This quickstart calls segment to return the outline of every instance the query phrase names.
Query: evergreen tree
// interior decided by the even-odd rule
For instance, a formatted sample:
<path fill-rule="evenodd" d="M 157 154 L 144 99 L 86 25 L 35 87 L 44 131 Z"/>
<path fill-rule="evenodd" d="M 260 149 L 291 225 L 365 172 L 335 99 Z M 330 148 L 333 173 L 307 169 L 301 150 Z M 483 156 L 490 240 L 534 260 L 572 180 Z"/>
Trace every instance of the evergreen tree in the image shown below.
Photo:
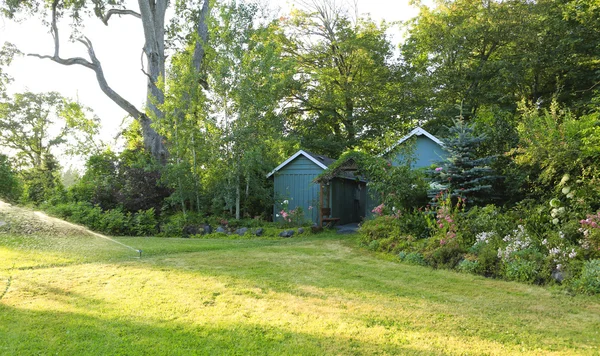
<path fill-rule="evenodd" d="M 449 128 L 449 135 L 442 142 L 449 155 L 444 161 L 439 162 L 438 167 L 432 171 L 432 188 L 429 194 L 434 196 L 444 189 L 448 189 L 453 198 L 466 199 L 468 205 L 483 205 L 493 199 L 492 183 L 499 178 L 490 166 L 495 156 L 479 156 L 479 148 L 486 139 L 484 134 L 476 134 L 474 125 L 469 125 L 463 121 L 462 116 L 454 122 L 454 126 Z"/>

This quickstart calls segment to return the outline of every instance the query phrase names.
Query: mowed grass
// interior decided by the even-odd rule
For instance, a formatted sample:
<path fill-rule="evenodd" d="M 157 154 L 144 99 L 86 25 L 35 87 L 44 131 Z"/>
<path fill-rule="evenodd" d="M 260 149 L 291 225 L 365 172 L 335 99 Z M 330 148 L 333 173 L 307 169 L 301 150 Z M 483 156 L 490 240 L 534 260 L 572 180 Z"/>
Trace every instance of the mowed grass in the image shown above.
<path fill-rule="evenodd" d="M 28 354 L 95 355 L 137 354 L 144 355 L 236 354 L 279 355 L 364 354 L 451 354 L 600 354 L 600 297 L 567 296 L 559 290 L 493 280 L 387 261 L 357 247 L 354 236 L 323 235 L 281 240 L 210 240 L 143 238 L 118 238 L 119 242 L 144 250 L 141 260 L 135 251 L 104 239 L 91 237 L 34 237 L 0 236 L 0 296 L 8 288 L 0 302 L 0 355 Z"/>

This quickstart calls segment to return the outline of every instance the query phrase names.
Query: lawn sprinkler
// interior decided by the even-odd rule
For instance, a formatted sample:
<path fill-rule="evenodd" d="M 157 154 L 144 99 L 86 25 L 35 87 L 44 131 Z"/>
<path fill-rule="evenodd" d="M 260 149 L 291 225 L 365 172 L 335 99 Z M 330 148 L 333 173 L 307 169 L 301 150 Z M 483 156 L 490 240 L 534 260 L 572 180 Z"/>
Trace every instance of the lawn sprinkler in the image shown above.
<path fill-rule="evenodd" d="M 142 250 L 141 249 L 137 249 L 139 250 L 135 250 L 139 253 L 139 258 L 143 257 L 142 256 Z"/>

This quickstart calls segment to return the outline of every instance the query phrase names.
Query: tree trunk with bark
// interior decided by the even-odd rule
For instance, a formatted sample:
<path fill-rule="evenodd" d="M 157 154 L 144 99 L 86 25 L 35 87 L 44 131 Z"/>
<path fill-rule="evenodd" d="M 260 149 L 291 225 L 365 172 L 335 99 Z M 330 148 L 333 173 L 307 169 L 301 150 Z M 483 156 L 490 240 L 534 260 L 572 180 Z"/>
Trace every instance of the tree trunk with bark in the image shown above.
<path fill-rule="evenodd" d="M 127 9 L 114 8 L 104 11 L 105 4 L 94 0 L 96 16 L 107 26 L 111 15 L 129 15 L 140 19 L 144 31 L 145 43 L 143 49 L 148 69 L 141 68 L 147 78 L 147 97 L 145 110 L 139 110 L 132 104 L 113 90 L 107 82 L 100 62 L 97 57 L 90 40 L 84 36 L 78 39 L 87 49 L 89 60 L 81 57 L 65 58 L 60 57 L 60 45 L 57 21 L 64 7 L 69 7 L 60 0 L 53 0 L 51 6 L 52 15 L 51 30 L 54 40 L 54 55 L 28 54 L 31 56 L 48 59 L 63 65 L 81 65 L 94 71 L 101 90 L 114 102 L 140 123 L 146 150 L 161 163 L 165 164 L 168 157 L 168 152 L 165 138 L 155 131 L 152 125 L 154 121 L 165 117 L 159 107 L 164 103 L 164 92 L 157 86 L 158 80 L 165 77 L 166 58 L 165 53 L 165 16 L 169 0 L 138 0 L 139 12 Z M 208 30 L 206 20 L 209 10 L 209 0 L 204 0 L 196 28 L 196 33 L 199 39 L 194 48 L 193 64 L 197 72 L 201 69 L 205 54 L 204 45 L 208 38 Z"/>

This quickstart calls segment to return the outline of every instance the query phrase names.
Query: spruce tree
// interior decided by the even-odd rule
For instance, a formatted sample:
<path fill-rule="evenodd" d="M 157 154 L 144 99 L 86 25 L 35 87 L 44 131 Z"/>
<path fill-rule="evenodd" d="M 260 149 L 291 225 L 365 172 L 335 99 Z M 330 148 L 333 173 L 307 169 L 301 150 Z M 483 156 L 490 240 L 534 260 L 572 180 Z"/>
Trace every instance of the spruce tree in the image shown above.
<path fill-rule="evenodd" d="M 478 148 L 486 139 L 485 134 L 477 134 L 473 125 L 468 125 L 460 117 L 454 121 L 454 126 L 449 128 L 449 135 L 442 142 L 449 155 L 446 159 L 438 163 L 438 167 L 432 171 L 432 189 L 429 194 L 434 196 L 444 189 L 448 189 L 453 198 L 467 199 L 467 206 L 482 205 L 493 200 L 492 182 L 499 178 L 490 166 L 496 156 L 486 156 L 480 157 Z"/>

